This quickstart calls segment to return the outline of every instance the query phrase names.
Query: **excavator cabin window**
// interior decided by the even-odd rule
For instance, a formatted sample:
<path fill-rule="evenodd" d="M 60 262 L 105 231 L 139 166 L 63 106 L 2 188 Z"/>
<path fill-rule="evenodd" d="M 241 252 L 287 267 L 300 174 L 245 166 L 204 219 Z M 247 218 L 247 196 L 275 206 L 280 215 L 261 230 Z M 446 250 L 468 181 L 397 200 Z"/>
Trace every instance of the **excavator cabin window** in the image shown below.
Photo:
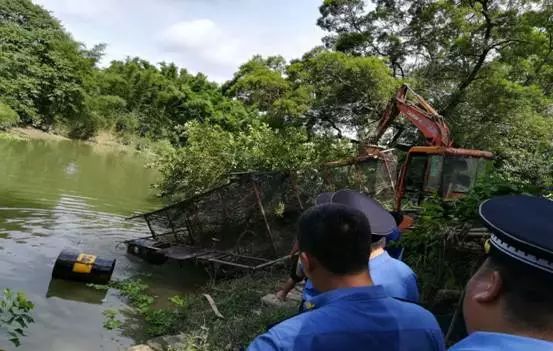
<path fill-rule="evenodd" d="M 473 186 L 477 178 L 480 161 L 481 159 L 469 157 L 456 157 L 446 156 L 444 162 L 441 193 L 444 198 L 455 198 L 459 194 L 467 193 Z"/>
<path fill-rule="evenodd" d="M 400 188 L 401 200 L 404 205 L 419 205 L 427 194 L 432 193 L 437 193 L 444 199 L 453 199 L 457 198 L 470 190 L 474 184 L 480 173 L 484 170 L 487 160 L 475 157 L 451 155 L 422 153 L 410 153 L 406 161 L 402 192 Z"/>

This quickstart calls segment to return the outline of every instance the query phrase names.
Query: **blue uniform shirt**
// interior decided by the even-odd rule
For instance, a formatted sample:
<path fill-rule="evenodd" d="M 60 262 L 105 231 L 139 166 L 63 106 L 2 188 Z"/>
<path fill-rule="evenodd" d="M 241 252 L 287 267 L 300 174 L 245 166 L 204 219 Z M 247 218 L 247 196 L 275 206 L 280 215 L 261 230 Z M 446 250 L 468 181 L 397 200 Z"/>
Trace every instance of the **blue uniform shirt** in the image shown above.
<path fill-rule="evenodd" d="M 411 268 L 401 261 L 391 257 L 387 252 L 385 252 L 369 260 L 370 276 L 375 284 L 382 285 L 390 296 L 418 303 L 419 301 L 419 292 L 415 273 L 411 269 Z"/>
<path fill-rule="evenodd" d="M 510 350 L 517 351 L 549 351 L 553 350 L 553 342 L 532 338 L 512 335 L 499 333 L 479 332 L 475 332 L 449 349 L 449 351 L 506 351 Z"/>
<path fill-rule="evenodd" d="M 320 294 L 311 300 L 312 309 L 280 323 L 272 328 L 266 333 L 256 338 L 249 347 L 247 351 L 288 350 L 307 351 L 311 350 L 324 351 L 346 350 L 351 351 L 381 350 L 392 351 L 437 351 L 446 350 L 440 328 L 432 314 L 416 304 L 402 301 L 389 297 L 382 286 L 372 286 L 355 288 L 339 289 Z"/>
<path fill-rule="evenodd" d="M 401 261 L 393 258 L 386 252 L 369 260 L 369 269 L 371 278 L 375 284 L 383 286 L 389 296 L 418 303 L 419 299 L 419 293 L 415 274 L 410 267 Z M 313 286 L 312 282 L 308 279 L 306 282 L 303 293 L 303 299 L 307 301 L 318 295 L 318 291 Z"/>

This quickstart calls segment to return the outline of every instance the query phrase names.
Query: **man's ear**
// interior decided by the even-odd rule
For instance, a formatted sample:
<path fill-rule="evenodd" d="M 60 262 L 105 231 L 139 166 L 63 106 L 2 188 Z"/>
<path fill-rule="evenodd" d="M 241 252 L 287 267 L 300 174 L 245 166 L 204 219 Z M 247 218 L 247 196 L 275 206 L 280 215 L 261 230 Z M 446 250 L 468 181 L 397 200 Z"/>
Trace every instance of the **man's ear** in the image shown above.
<path fill-rule="evenodd" d="M 499 297 L 503 287 L 503 280 L 499 272 L 494 270 L 489 271 L 484 273 L 479 276 L 474 283 L 473 290 L 473 298 L 476 302 L 481 303 L 491 303 L 496 301 Z"/>
<path fill-rule="evenodd" d="M 310 279 L 310 275 L 313 270 L 314 266 L 314 261 L 312 257 L 308 254 L 304 252 L 300 252 L 300 256 L 299 257 L 301 261 L 303 268 L 304 274 Z"/>

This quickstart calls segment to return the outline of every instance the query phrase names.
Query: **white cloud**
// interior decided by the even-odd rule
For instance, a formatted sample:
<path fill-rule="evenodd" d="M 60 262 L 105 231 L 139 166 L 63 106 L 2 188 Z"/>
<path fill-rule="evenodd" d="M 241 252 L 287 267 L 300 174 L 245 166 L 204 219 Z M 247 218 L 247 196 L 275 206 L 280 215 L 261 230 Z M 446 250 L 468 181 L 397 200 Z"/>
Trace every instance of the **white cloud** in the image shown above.
<path fill-rule="evenodd" d="M 233 38 L 220 28 L 212 21 L 208 19 L 197 19 L 199 20 L 183 21 L 175 23 L 163 31 L 160 36 L 160 43 L 163 49 L 168 52 L 183 56 L 196 56 L 200 59 L 214 64 L 226 66 L 233 66 L 240 61 L 240 41 Z"/>
<path fill-rule="evenodd" d="M 171 54 L 179 61 L 186 61 L 195 62 L 189 67 L 195 70 L 202 71 L 201 67 L 206 67 L 208 71 L 212 72 L 212 78 L 219 81 L 229 79 L 239 66 L 253 56 L 259 54 L 264 56 L 281 55 L 288 59 L 295 58 L 319 44 L 322 33 L 318 28 L 306 33 L 302 33 L 292 37 L 268 31 L 260 31 L 253 33 L 236 32 L 229 28 L 222 28 L 210 19 L 198 19 L 187 21 L 181 21 L 169 26 L 158 35 L 158 42 L 161 50 Z"/>
<path fill-rule="evenodd" d="M 162 39 L 166 46 L 170 50 L 176 50 L 194 48 L 198 48 L 216 42 L 221 39 L 223 34 L 213 21 L 206 19 L 198 19 L 200 20 L 187 21 L 183 21 L 173 24 L 162 33 Z"/>
<path fill-rule="evenodd" d="M 49 9 L 75 38 L 90 47 L 98 43 L 107 43 L 106 55 L 101 63 L 106 64 L 112 60 L 121 60 L 128 56 L 139 56 L 154 63 L 173 62 L 191 72 L 203 72 L 211 79 L 220 82 L 231 78 L 238 66 L 256 54 L 267 55 L 282 55 L 288 59 L 299 57 L 306 51 L 319 44 L 323 33 L 315 24 L 320 0 L 127 0 L 31 0 Z"/>
<path fill-rule="evenodd" d="M 111 12 L 114 8 L 115 3 L 113 1 L 105 0 L 97 0 L 93 1 L 85 0 L 33 0 L 33 2 L 40 5 L 57 14 L 63 14 L 64 17 L 67 16 L 86 21 L 90 21 L 96 19 L 100 16 L 103 16 Z"/>

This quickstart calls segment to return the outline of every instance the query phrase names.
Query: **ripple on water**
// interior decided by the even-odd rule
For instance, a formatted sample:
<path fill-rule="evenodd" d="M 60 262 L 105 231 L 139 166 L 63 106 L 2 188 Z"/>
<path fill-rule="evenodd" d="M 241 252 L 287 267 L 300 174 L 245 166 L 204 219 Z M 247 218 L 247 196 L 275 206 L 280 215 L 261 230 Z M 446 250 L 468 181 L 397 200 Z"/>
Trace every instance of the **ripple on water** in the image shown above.
<path fill-rule="evenodd" d="M 20 350 L 63 351 L 94 351 L 98 350 L 115 351 L 133 342 L 116 331 L 103 330 L 103 309 L 123 305 L 117 295 L 109 292 L 104 296 L 99 296 L 84 285 L 78 283 L 50 286 L 51 269 L 60 251 L 67 247 L 118 260 L 114 277 L 125 277 L 151 268 L 140 261 L 127 257 L 124 250 L 116 248 L 117 242 L 145 235 L 147 228 L 143 222 L 126 222 L 125 217 L 133 213 L 154 209 L 160 205 L 149 191 L 149 185 L 155 181 L 156 173 L 144 168 L 144 161 L 134 154 L 96 152 L 86 144 L 69 142 L 24 142 L 0 141 L 0 157 L 2 164 L 0 175 L 0 249 L 3 253 L 0 268 L 0 288 L 8 287 L 18 290 L 24 290 L 36 306 L 34 313 L 36 322 L 29 330 Z M 171 284 L 180 278 L 166 282 Z M 16 350 L 8 345 L 8 351 Z"/>

